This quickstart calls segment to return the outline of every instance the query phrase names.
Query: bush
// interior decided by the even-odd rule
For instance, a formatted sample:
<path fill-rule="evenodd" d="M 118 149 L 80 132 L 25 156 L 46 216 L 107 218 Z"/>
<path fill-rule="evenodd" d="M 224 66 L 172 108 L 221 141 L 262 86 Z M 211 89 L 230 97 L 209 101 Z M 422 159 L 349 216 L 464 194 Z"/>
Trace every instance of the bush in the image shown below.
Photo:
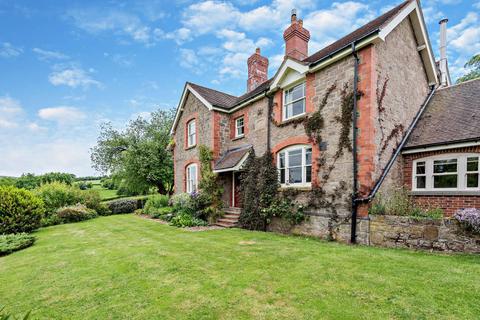
<path fill-rule="evenodd" d="M 262 211 L 268 223 L 270 223 L 271 217 L 278 217 L 283 219 L 289 222 L 294 225 L 298 224 L 305 220 L 305 215 L 303 211 L 303 206 L 299 205 L 291 200 L 287 198 L 276 198 L 268 208 L 262 209 Z"/>
<path fill-rule="evenodd" d="M 172 226 L 181 227 L 187 227 L 202 226 L 206 226 L 207 222 L 203 220 L 193 217 L 187 213 L 182 212 L 170 219 L 170 223 Z"/>
<path fill-rule="evenodd" d="M 191 214 L 195 213 L 194 212 L 194 206 L 191 195 L 187 193 L 182 193 L 180 194 L 172 195 L 171 202 L 174 212 L 185 211 Z"/>
<path fill-rule="evenodd" d="M 47 215 L 52 214 L 59 208 L 76 204 L 81 203 L 82 199 L 82 191 L 77 188 L 68 185 L 60 182 L 54 182 L 45 184 L 34 190 L 35 194 L 42 198 L 44 202 Z"/>
<path fill-rule="evenodd" d="M 79 197 L 79 203 L 83 204 L 88 208 L 93 210 L 97 212 L 98 216 L 99 215 L 105 216 L 110 214 L 111 213 L 108 207 L 105 203 L 102 203 L 102 200 L 100 195 L 98 191 L 94 190 L 88 190 L 80 192 Z"/>
<path fill-rule="evenodd" d="M 16 234 L 0 235 L 0 256 L 8 254 L 28 247 L 32 245 L 35 241 L 35 237 L 26 233 L 18 233 Z"/>
<path fill-rule="evenodd" d="M 95 211 L 86 207 L 85 205 L 77 204 L 79 205 L 65 207 L 58 209 L 56 213 L 57 217 L 64 223 L 78 222 L 90 219 L 97 217 L 97 215 Z"/>
<path fill-rule="evenodd" d="M 390 215 L 407 216 L 419 219 L 431 218 L 434 219 L 439 219 L 443 217 L 443 210 L 439 208 L 434 208 L 424 209 L 418 206 L 405 188 L 400 188 L 389 193 L 388 197 L 378 194 L 374 199 L 369 210 L 369 214 L 376 215 Z"/>
<path fill-rule="evenodd" d="M 41 199 L 28 190 L 20 189 L 10 186 L 0 187 L 0 234 L 18 233 L 25 232 L 30 232 L 40 227 L 40 223 L 42 216 L 45 212 L 43 203 Z"/>
<path fill-rule="evenodd" d="M 454 218 L 468 231 L 478 234 L 480 234 L 480 210 L 478 209 L 473 208 L 469 208 L 467 209 L 463 209 L 459 210 L 454 214 Z"/>
<path fill-rule="evenodd" d="M 139 209 L 138 203 L 139 201 L 135 199 L 118 199 L 120 200 L 115 200 L 108 202 L 108 206 L 112 214 L 132 213 L 133 212 L 137 209 Z"/>

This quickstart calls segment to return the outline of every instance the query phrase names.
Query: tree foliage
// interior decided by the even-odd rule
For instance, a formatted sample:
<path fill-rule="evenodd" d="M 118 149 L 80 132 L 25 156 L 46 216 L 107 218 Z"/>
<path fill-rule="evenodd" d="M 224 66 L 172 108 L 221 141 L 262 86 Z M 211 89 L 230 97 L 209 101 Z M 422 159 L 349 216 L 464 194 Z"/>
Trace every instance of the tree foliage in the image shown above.
<path fill-rule="evenodd" d="M 22 188 L 30 190 L 34 189 L 44 184 L 52 183 L 53 182 L 57 182 L 64 183 L 68 185 L 72 185 L 76 178 L 74 174 L 57 172 L 49 172 L 51 173 L 46 173 L 42 175 L 36 175 L 32 173 L 28 173 L 22 174 L 19 178 L 15 179 L 15 186 L 18 188 Z"/>
<path fill-rule="evenodd" d="M 480 78 L 480 54 L 476 54 L 465 64 L 465 68 L 470 70 L 468 73 L 459 78 L 456 82 L 459 83 L 475 79 Z"/>
<path fill-rule="evenodd" d="M 129 122 L 125 130 L 121 131 L 114 128 L 110 122 L 102 124 L 100 134 L 97 140 L 97 145 L 91 149 L 91 159 L 93 167 L 97 170 L 104 173 L 110 173 L 117 179 L 121 180 L 123 188 L 137 194 L 146 193 L 150 187 L 156 187 L 161 194 L 171 193 L 173 189 L 173 162 L 172 155 L 167 149 L 170 139 L 169 133 L 175 114 L 175 110 L 160 110 L 152 113 L 150 119 L 145 119 L 141 117 Z"/>

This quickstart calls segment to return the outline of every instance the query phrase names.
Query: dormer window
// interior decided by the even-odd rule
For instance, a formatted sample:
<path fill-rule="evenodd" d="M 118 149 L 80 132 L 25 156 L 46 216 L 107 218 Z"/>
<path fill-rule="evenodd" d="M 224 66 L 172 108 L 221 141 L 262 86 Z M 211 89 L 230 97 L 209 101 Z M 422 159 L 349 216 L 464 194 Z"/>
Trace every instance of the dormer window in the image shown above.
<path fill-rule="evenodd" d="M 236 119 L 235 120 L 235 138 L 243 137 L 245 133 L 244 126 L 244 117 L 242 116 Z"/>
<path fill-rule="evenodd" d="M 195 119 L 188 122 L 187 127 L 187 147 L 191 147 L 196 145 L 196 123 Z"/>
<path fill-rule="evenodd" d="M 306 110 L 306 93 L 305 82 L 294 86 L 288 89 L 284 90 L 283 116 L 283 121 L 288 120 L 305 114 Z"/>

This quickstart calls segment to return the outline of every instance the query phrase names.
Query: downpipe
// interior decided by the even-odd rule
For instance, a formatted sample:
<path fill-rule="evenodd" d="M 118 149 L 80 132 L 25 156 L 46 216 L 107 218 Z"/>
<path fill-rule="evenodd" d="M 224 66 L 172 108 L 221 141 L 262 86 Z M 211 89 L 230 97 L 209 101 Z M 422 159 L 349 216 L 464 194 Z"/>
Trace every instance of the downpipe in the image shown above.
<path fill-rule="evenodd" d="M 353 181 L 352 204 L 351 231 L 351 243 L 356 244 L 357 213 L 358 209 L 358 203 L 354 200 L 356 200 L 358 191 L 357 188 L 357 175 L 358 171 L 357 154 L 357 107 L 358 85 L 358 70 L 359 60 L 355 45 L 355 41 L 351 44 L 352 50 L 352 54 L 354 58 L 354 70 L 353 89 L 353 93 L 354 97 L 353 102 L 352 122 L 353 130 L 352 138 L 353 140 L 352 144 L 353 164 Z"/>

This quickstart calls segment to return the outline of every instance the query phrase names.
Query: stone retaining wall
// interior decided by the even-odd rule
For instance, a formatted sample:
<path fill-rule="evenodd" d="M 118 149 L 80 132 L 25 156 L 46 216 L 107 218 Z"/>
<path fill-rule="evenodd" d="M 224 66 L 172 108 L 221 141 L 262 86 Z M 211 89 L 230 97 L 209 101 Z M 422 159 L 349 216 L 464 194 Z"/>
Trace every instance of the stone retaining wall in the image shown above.
<path fill-rule="evenodd" d="M 480 253 L 480 235 L 474 235 L 464 230 L 455 219 L 449 218 L 438 220 L 417 220 L 411 217 L 397 216 L 370 216 L 366 218 L 359 218 L 357 225 L 357 243 L 366 245 L 395 248 L 405 248 L 452 252 Z M 349 217 L 345 216 L 341 218 L 317 212 L 309 215 L 306 221 L 298 225 L 293 226 L 288 222 L 278 218 L 274 218 L 268 227 L 268 231 L 316 237 L 327 240 L 332 240 L 346 243 L 350 243 L 351 222 Z"/>
<path fill-rule="evenodd" d="M 440 220 L 417 220 L 409 217 L 397 216 L 370 216 L 370 226 L 369 235 L 370 245 L 387 247 L 406 248 L 422 249 L 442 251 L 480 253 L 480 236 L 471 234 L 463 229 L 455 219 L 447 218 Z"/>

